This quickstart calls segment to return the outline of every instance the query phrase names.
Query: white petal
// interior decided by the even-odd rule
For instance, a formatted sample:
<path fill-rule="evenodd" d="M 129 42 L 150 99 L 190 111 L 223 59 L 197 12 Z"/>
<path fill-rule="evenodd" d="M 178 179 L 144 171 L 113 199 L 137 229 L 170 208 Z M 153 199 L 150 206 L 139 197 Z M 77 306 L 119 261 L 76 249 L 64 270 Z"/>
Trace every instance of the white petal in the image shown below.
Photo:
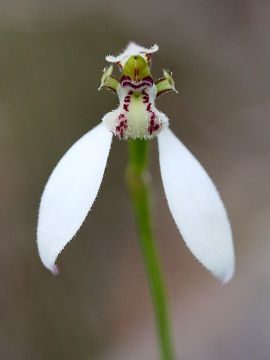
<path fill-rule="evenodd" d="M 154 45 L 150 48 L 146 48 L 136 44 L 137 43 L 131 42 L 130 42 L 124 52 L 117 56 L 108 55 L 106 58 L 107 61 L 112 63 L 121 62 L 121 65 L 124 66 L 126 60 L 131 56 L 133 56 L 141 54 L 151 54 L 157 51 L 158 51 L 159 48 L 157 44 Z"/>
<path fill-rule="evenodd" d="M 182 235 L 184 240 L 189 248 L 198 260 L 218 278 L 224 283 L 228 282 L 232 278 L 234 271 L 234 254 L 231 229 L 226 211 L 214 184 L 198 161 L 178 139 L 169 128 L 165 128 L 158 136 L 159 152 L 161 174 L 168 203 L 170 210 L 178 228 Z"/>
<path fill-rule="evenodd" d="M 67 152 L 59 162 L 50 177 L 44 191 L 41 200 L 39 214 L 37 234 L 38 249 L 42 261 L 47 268 L 55 273 L 57 268 L 54 264 L 58 255 L 75 234 L 82 224 L 96 197 L 102 180 L 108 157 L 111 145 L 112 135 L 102 123 L 101 123 L 78 140 Z"/>

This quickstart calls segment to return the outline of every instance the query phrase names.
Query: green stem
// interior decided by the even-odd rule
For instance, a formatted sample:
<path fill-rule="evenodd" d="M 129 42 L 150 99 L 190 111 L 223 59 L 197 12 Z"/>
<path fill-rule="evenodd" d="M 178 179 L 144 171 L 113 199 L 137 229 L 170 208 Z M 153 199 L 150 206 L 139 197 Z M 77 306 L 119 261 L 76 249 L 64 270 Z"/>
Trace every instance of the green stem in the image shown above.
<path fill-rule="evenodd" d="M 147 179 L 147 168 L 148 142 L 143 140 L 131 140 L 129 143 L 129 163 L 127 171 L 127 181 L 136 218 L 139 236 L 141 250 L 147 274 L 155 315 L 161 358 L 163 360 L 173 360 L 174 356 L 168 316 L 166 296 L 160 265 L 159 259 L 152 230 L 149 189 Z"/>

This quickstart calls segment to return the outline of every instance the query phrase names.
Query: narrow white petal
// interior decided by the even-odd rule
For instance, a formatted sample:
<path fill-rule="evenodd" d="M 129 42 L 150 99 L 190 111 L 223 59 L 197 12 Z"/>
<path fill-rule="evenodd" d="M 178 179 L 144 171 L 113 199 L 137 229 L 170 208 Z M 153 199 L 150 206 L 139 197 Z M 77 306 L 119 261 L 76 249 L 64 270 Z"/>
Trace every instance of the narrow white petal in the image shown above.
<path fill-rule="evenodd" d="M 136 44 L 137 43 L 131 42 L 130 42 L 124 52 L 116 56 L 109 55 L 105 57 L 107 61 L 112 63 L 121 62 L 122 66 L 123 66 L 126 60 L 131 56 L 133 56 L 141 54 L 151 54 L 157 51 L 158 51 L 159 48 L 157 44 L 154 45 L 150 48 L 146 48 Z"/>
<path fill-rule="evenodd" d="M 232 236 L 230 225 L 224 206 L 216 189 L 214 184 L 198 161 L 178 139 L 169 128 L 165 128 L 158 136 L 159 153 L 161 174 L 166 196 L 170 210 L 178 228 L 182 235 L 184 240 L 189 248 L 198 260 L 218 278 L 224 283 L 228 282 L 232 277 L 234 273 L 234 254 Z"/>
<path fill-rule="evenodd" d="M 101 123 L 78 140 L 67 152 L 59 162 L 52 173 L 44 190 L 41 200 L 39 214 L 37 233 L 38 248 L 41 259 L 45 266 L 53 272 L 58 271 L 54 264 L 58 255 L 75 234 L 82 224 L 96 197 L 102 180 L 108 157 L 111 145 L 112 135 L 105 126 Z"/>

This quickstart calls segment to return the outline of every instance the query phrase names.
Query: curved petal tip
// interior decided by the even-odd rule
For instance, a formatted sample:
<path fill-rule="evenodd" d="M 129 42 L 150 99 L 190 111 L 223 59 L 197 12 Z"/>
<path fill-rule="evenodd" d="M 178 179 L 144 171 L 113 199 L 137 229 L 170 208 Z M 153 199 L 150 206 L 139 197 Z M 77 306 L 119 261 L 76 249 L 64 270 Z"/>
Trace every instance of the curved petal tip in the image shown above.
<path fill-rule="evenodd" d="M 220 280 L 222 285 L 224 285 L 230 282 L 232 279 L 234 275 L 235 271 L 235 267 L 234 262 L 233 264 L 229 266 L 226 273 L 221 277 L 218 279 Z"/>
<path fill-rule="evenodd" d="M 57 265 L 55 264 L 54 264 L 51 269 L 52 274 L 56 276 L 57 275 L 59 274 L 59 269 Z"/>

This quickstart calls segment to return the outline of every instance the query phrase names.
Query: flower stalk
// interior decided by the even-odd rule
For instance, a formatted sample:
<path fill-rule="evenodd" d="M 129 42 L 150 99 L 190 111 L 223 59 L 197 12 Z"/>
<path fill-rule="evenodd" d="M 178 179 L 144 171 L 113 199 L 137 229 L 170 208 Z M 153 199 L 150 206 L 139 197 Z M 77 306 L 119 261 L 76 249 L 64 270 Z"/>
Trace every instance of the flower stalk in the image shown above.
<path fill-rule="evenodd" d="M 153 304 L 154 308 L 157 332 L 159 342 L 160 358 L 163 360 L 174 360 L 174 354 L 168 314 L 168 307 L 165 288 L 158 254 L 152 229 L 152 222 L 150 204 L 150 191 L 148 181 L 147 170 L 148 150 L 149 142 L 144 140 L 129 140 L 129 162 L 127 170 L 127 182 L 136 219 L 140 245 L 141 250 L 146 271 Z"/>

